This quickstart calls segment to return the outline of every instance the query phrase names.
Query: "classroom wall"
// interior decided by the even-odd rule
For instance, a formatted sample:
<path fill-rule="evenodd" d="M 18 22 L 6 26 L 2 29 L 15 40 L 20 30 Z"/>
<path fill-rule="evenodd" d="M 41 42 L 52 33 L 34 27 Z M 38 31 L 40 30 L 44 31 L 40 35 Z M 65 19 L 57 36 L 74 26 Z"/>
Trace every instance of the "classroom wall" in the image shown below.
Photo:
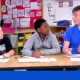
<path fill-rule="evenodd" d="M 80 0 L 73 0 L 73 7 L 59 7 L 59 1 L 66 1 L 64 0 L 43 0 L 43 18 L 46 19 L 49 25 L 54 25 L 54 23 L 53 22 L 61 20 L 72 20 L 72 10 L 75 6 L 80 5 Z M 50 18 L 52 17 L 48 18 L 47 15 L 48 17 L 47 11 L 47 7 L 44 6 L 48 3 L 50 2 L 51 3 L 52 1 L 53 5 L 54 14 L 53 12 L 54 15 L 54 18 Z M 73 20 L 72 23 L 74 26 Z"/>
<path fill-rule="evenodd" d="M 73 1 L 73 7 L 64 7 L 60 8 L 58 5 L 59 2 L 57 0 L 55 3 L 56 7 L 55 5 L 55 21 L 64 20 L 64 19 L 71 20 L 72 19 L 72 15 L 71 12 L 73 8 L 74 7 L 78 5 L 80 5 L 80 0 L 75 0 L 77 1 Z"/>
<path fill-rule="evenodd" d="M 49 25 L 53 25 L 54 17 L 50 17 L 49 14 L 50 13 L 52 15 L 56 14 L 55 13 L 54 8 L 55 10 L 54 6 L 55 8 L 55 1 L 53 0 L 43 0 L 43 6 L 42 4 L 43 10 L 43 18 L 46 19 Z M 48 4 L 49 2 L 52 6 L 53 7 L 49 9 L 48 6 L 50 5 Z M 50 10 L 51 10 L 51 12 L 47 11 Z"/>

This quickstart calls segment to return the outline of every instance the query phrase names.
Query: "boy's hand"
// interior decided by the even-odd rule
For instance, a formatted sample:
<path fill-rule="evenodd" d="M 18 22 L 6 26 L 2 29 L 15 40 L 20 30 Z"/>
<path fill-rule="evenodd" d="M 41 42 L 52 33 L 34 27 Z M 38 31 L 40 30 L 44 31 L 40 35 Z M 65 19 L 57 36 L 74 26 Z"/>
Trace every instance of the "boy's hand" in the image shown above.
<path fill-rule="evenodd" d="M 11 56 L 7 53 L 6 53 L 4 54 L 3 55 L 4 58 L 9 58 Z"/>
<path fill-rule="evenodd" d="M 43 54 L 39 51 L 35 52 L 32 54 L 32 57 L 40 58 L 39 57 Z"/>

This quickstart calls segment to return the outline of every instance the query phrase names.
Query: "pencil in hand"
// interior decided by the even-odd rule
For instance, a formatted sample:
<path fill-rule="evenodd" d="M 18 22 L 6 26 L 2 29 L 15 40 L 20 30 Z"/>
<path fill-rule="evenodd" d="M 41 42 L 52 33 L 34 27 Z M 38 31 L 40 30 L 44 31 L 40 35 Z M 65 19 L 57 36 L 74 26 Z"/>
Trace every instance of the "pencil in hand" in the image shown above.
<path fill-rule="evenodd" d="M 38 53 L 39 50 L 36 48 L 35 49 Z"/>

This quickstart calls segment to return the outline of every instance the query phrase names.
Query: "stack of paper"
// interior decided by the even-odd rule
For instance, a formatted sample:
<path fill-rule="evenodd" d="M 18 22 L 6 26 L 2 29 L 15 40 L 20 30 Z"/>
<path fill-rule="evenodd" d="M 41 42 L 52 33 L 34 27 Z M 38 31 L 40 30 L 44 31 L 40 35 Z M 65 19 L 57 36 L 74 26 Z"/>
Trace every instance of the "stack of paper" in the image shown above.
<path fill-rule="evenodd" d="M 7 62 L 11 59 L 7 58 L 3 58 L 2 54 L 0 57 L 0 62 Z"/>
<path fill-rule="evenodd" d="M 80 61 L 80 58 L 71 58 L 71 61 Z"/>
<path fill-rule="evenodd" d="M 70 55 L 64 55 L 62 56 L 68 57 L 72 60 L 70 61 L 80 61 L 80 54 L 71 54 L 73 55 L 68 56 Z"/>
<path fill-rule="evenodd" d="M 74 54 L 70 55 L 64 55 L 62 56 L 69 57 L 80 57 L 80 54 Z"/>
<path fill-rule="evenodd" d="M 47 62 L 58 61 L 54 58 L 50 58 L 41 56 L 40 58 L 29 57 L 19 58 L 18 61 L 21 62 Z"/>

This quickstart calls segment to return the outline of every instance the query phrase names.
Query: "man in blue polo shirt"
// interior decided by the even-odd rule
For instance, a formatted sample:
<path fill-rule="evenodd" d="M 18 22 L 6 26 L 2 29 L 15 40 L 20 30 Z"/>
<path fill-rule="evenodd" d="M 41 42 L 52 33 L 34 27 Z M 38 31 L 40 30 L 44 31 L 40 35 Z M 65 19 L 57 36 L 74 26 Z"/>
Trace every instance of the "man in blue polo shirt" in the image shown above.
<path fill-rule="evenodd" d="M 75 54 L 79 54 L 80 52 L 80 6 L 76 6 L 73 10 L 73 12 L 72 10 L 73 16 L 72 17 L 75 25 L 74 26 L 67 29 L 63 36 L 64 41 L 63 45 L 63 49 L 62 50 L 64 54 L 68 55 Z"/>

